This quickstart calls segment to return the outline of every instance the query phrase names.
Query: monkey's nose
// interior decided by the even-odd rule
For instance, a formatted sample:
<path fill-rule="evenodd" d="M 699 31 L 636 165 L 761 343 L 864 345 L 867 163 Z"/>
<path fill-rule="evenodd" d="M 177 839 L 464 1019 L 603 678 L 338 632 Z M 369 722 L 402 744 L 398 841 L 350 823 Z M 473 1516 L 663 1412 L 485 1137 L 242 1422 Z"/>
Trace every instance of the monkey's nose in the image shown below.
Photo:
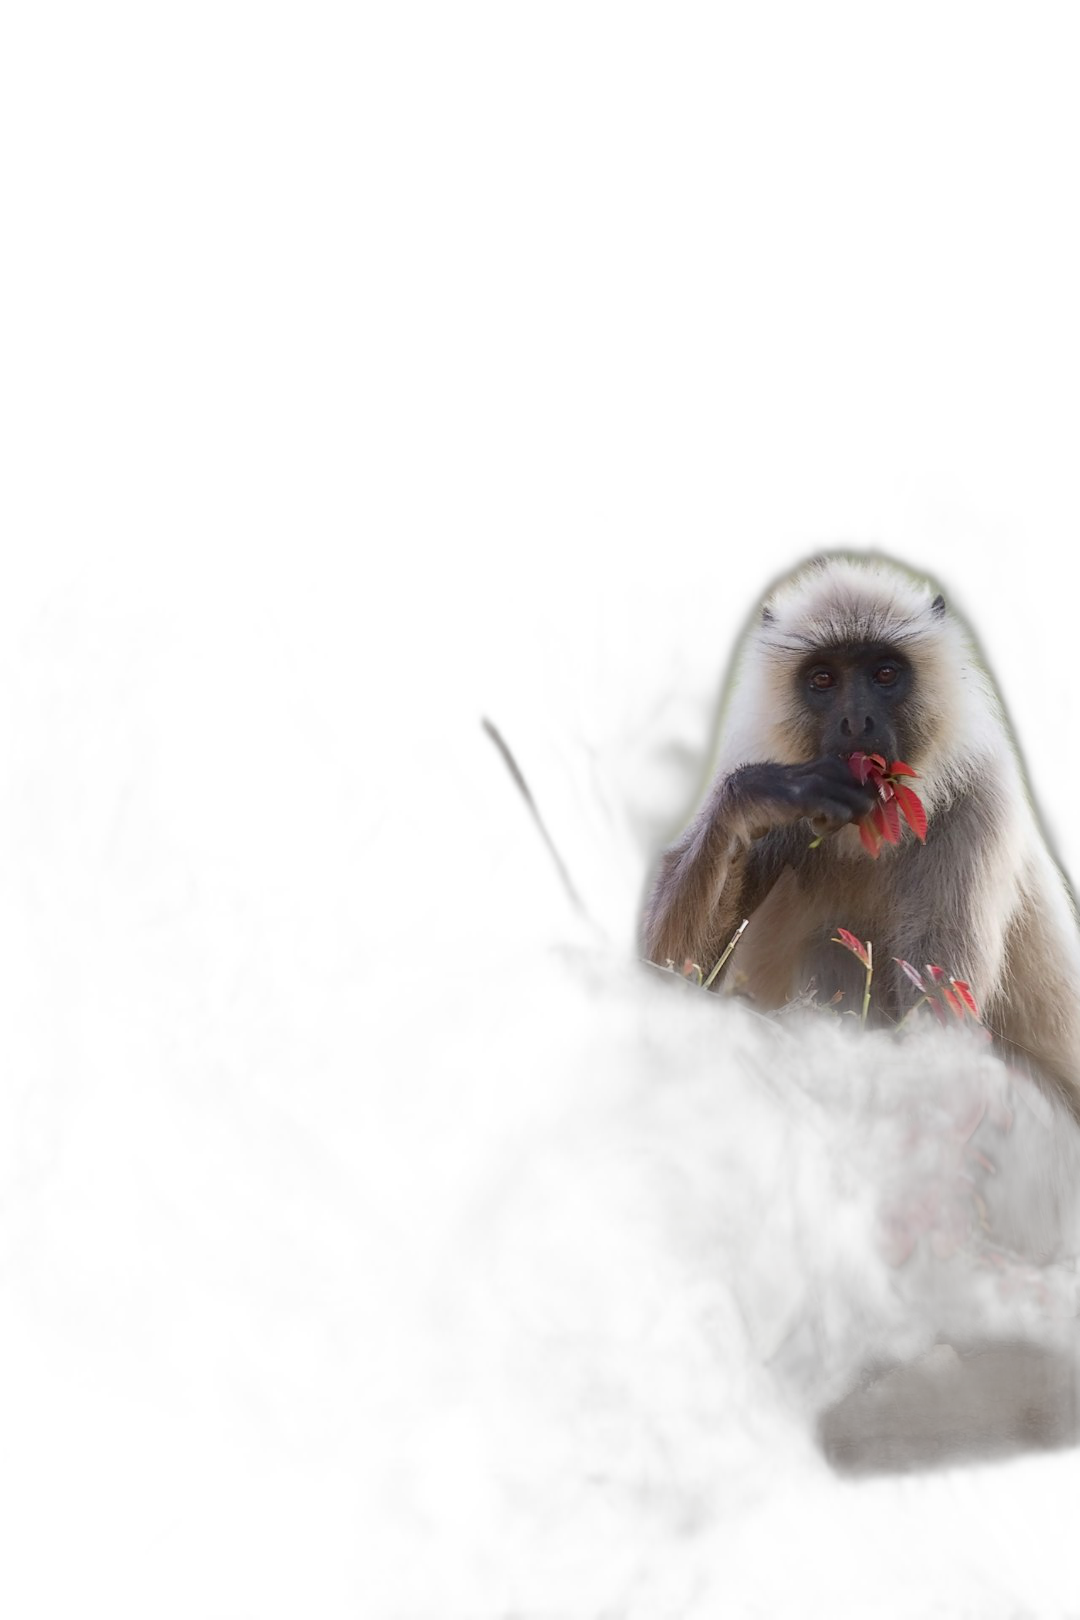
<path fill-rule="evenodd" d="M 841 733 L 846 739 L 858 736 L 867 737 L 874 731 L 874 720 L 872 716 L 866 716 L 860 731 L 857 720 L 854 726 L 846 716 L 841 719 L 840 727 Z"/>

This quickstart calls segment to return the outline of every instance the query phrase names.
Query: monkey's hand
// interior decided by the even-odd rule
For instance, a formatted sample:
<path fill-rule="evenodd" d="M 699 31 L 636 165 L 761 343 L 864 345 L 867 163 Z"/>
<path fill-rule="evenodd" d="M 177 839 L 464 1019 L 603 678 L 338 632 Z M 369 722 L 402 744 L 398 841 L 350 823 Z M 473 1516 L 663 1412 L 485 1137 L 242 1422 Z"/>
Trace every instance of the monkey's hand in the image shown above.
<path fill-rule="evenodd" d="M 740 767 L 726 780 L 731 804 L 742 812 L 749 838 L 763 837 L 771 828 L 808 818 L 816 835 L 830 833 L 867 815 L 876 801 L 873 789 L 856 781 L 846 759 L 835 755 L 804 764 L 757 763 Z"/>

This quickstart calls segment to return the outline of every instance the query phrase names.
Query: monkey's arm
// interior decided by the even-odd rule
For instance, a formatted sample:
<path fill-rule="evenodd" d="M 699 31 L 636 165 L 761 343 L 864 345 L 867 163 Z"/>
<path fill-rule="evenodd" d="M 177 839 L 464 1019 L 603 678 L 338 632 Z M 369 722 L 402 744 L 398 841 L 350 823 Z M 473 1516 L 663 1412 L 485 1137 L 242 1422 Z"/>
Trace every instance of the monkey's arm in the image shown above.
<path fill-rule="evenodd" d="M 1022 878 L 1023 901 L 1007 928 L 1003 969 L 998 988 L 985 1009 L 986 1020 L 1013 1062 L 1041 1073 L 1066 1101 L 1080 1120 L 1080 931 L 1065 887 L 1046 850 L 1039 849 L 1028 862 Z"/>
<path fill-rule="evenodd" d="M 803 765 L 749 764 L 715 781 L 704 805 L 681 838 L 664 854 L 645 914 L 643 931 L 646 954 L 657 963 L 695 961 L 708 970 L 742 919 L 762 897 L 784 864 L 780 854 L 782 842 L 767 836 L 809 817 L 816 832 L 827 832 L 863 816 L 873 804 L 872 791 L 858 784 L 845 760 L 832 756 Z"/>

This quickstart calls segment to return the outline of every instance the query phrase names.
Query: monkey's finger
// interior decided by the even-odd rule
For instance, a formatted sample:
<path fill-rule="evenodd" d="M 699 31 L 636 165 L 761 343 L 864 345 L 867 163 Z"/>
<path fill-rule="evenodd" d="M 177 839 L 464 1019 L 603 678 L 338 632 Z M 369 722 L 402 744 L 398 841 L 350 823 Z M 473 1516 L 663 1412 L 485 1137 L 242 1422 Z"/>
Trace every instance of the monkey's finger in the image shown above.
<path fill-rule="evenodd" d="M 858 817 L 858 812 L 837 800 L 827 798 L 818 801 L 811 816 L 811 823 L 816 833 L 831 831 L 849 824 Z"/>

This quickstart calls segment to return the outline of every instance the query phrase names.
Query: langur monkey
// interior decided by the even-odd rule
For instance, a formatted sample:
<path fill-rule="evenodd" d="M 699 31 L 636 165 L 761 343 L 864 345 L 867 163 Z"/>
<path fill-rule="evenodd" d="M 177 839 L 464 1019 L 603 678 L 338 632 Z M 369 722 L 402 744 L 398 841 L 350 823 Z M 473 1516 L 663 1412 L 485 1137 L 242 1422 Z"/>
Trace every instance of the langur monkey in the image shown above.
<path fill-rule="evenodd" d="M 701 810 L 661 861 L 642 922 L 646 955 L 660 965 L 693 960 L 708 973 L 745 917 L 750 923 L 720 976 L 764 1008 L 775 1009 L 812 986 L 818 1000 L 857 1006 L 863 970 L 849 953 L 831 942 L 839 925 L 874 943 L 872 1017 L 882 1024 L 899 1021 L 920 994 L 893 960 L 937 965 L 971 985 L 983 1019 L 1010 1061 L 1032 1069 L 1080 1115 L 1080 937 L 1072 902 L 1035 818 L 997 696 L 961 625 L 932 587 L 883 561 L 828 556 L 808 564 L 772 592 L 742 649 L 722 728 L 718 768 Z M 873 788 L 858 783 L 847 761 L 856 750 L 907 762 L 920 776 L 914 785 L 929 817 L 924 845 L 905 826 L 900 843 L 871 858 L 860 841 L 857 824 L 874 805 Z"/>

